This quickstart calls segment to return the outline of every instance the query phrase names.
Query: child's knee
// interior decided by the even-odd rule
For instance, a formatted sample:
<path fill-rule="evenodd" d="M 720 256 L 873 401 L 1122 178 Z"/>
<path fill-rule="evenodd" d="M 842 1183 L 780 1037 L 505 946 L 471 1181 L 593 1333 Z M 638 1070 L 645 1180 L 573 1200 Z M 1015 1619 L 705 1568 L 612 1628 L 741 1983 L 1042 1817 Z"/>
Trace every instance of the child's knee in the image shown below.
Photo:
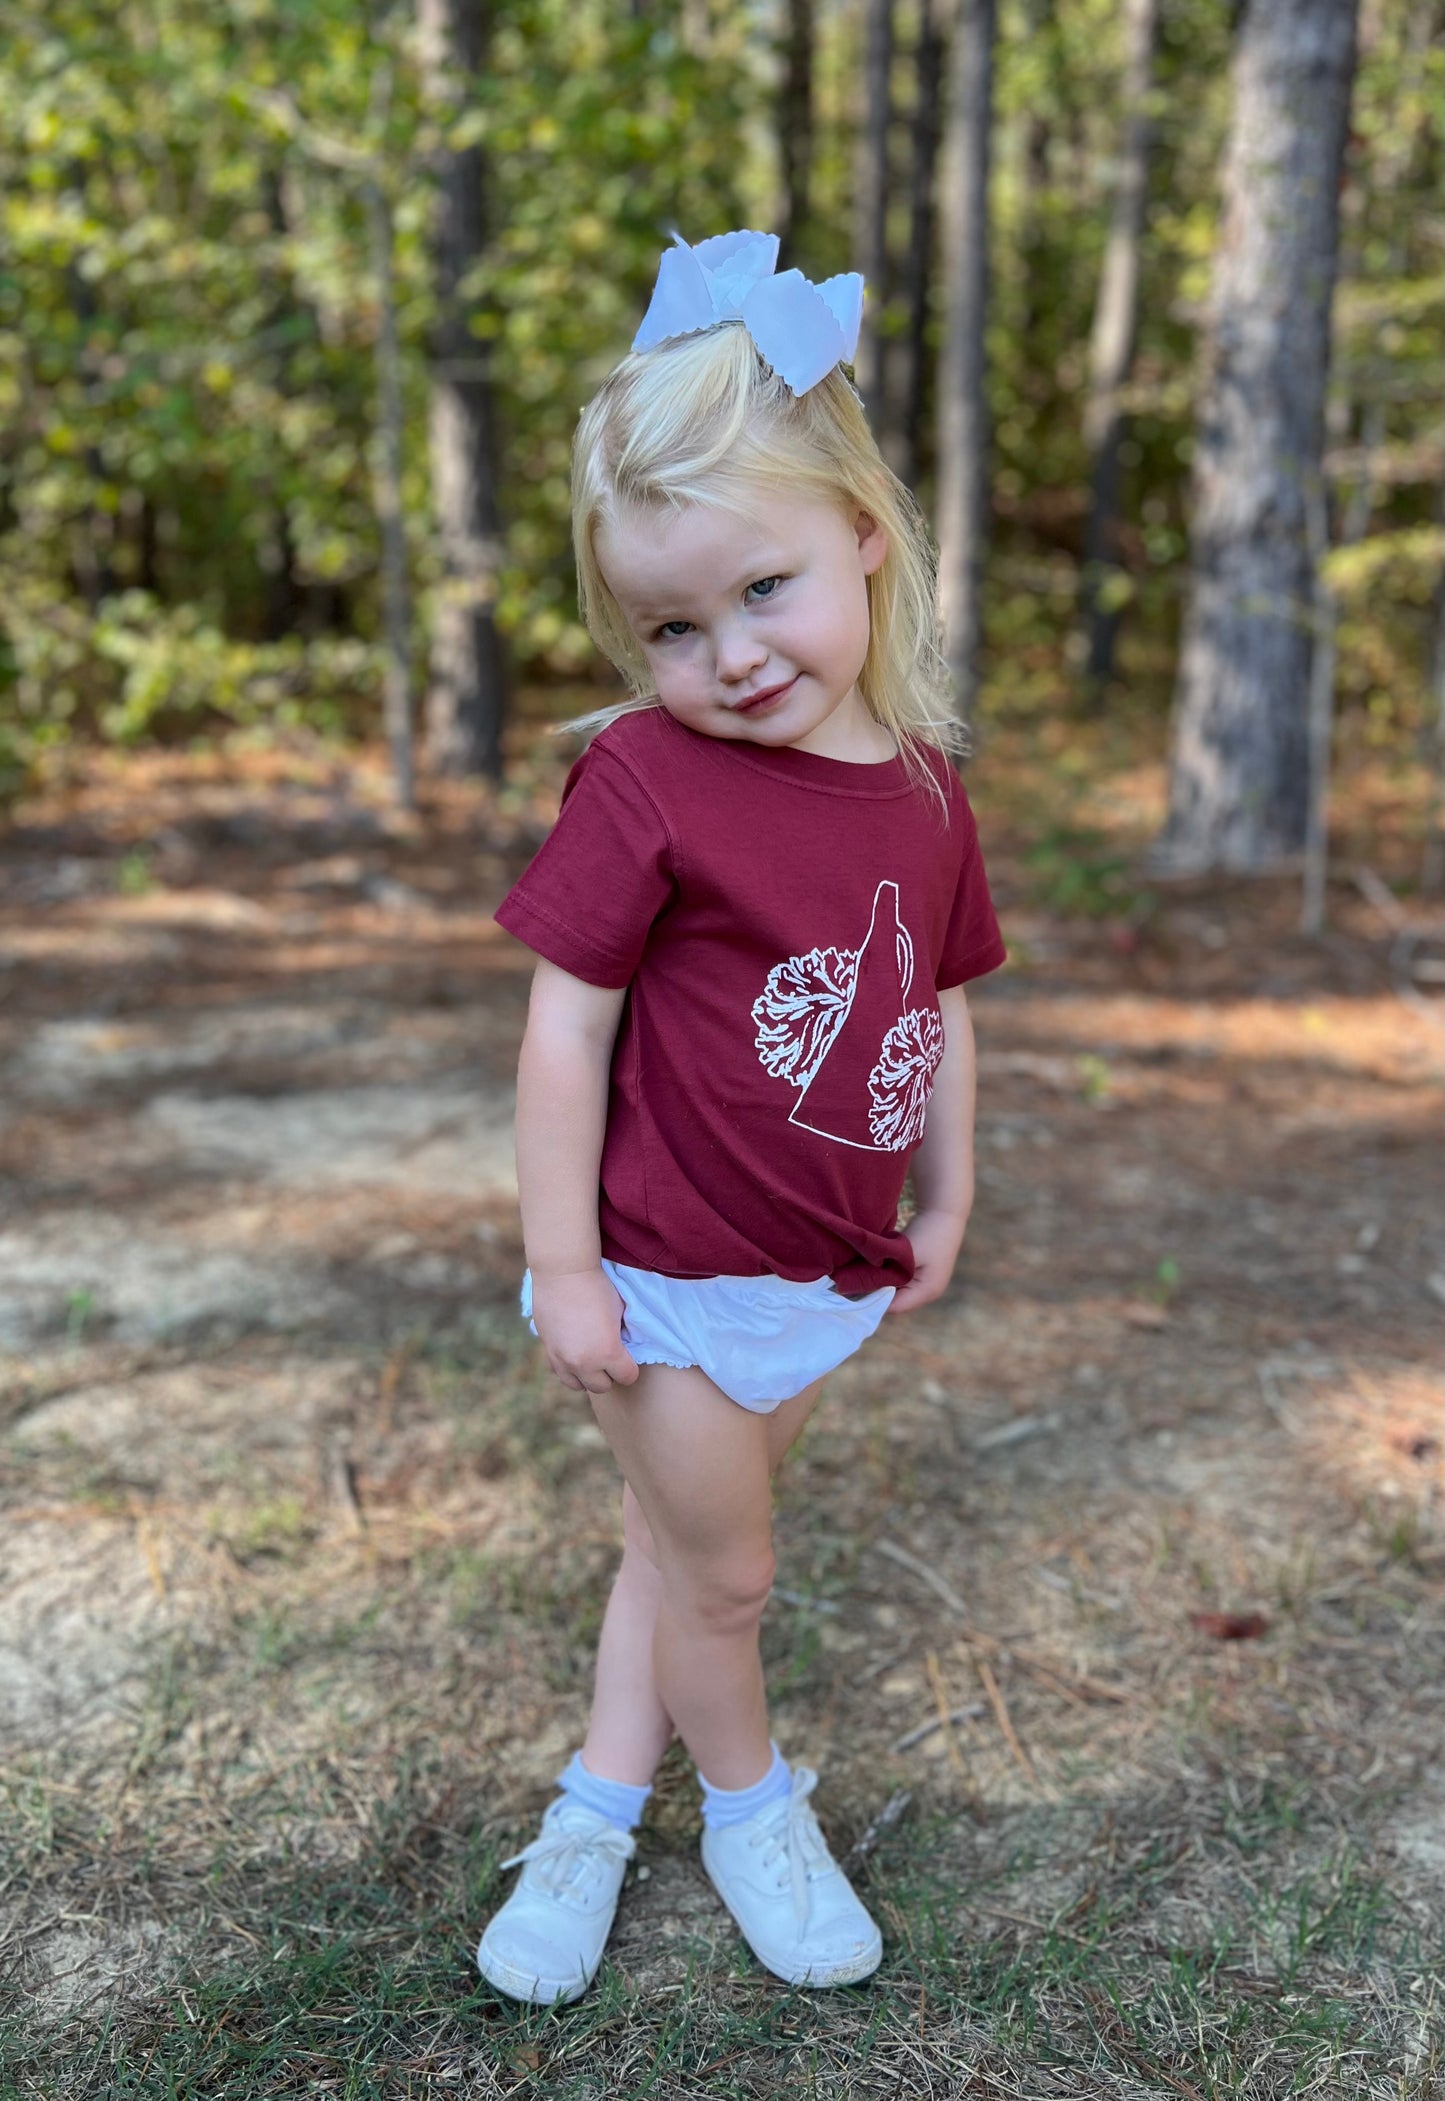
<path fill-rule="evenodd" d="M 687 1571 L 680 1586 L 668 1585 L 668 1590 L 682 1604 L 688 1615 L 712 1634 L 744 1633 L 755 1627 L 769 1598 L 775 1570 L 775 1559 L 770 1547 L 737 1552 L 696 1570 Z"/>

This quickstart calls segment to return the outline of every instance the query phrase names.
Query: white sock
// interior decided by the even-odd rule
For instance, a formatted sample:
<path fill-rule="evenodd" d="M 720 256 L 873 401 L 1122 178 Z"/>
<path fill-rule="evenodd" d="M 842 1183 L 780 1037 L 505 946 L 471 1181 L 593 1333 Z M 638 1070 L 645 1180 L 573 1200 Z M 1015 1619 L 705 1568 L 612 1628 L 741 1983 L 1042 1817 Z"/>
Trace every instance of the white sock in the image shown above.
<path fill-rule="evenodd" d="M 579 1750 L 574 1754 L 568 1766 L 557 1778 L 557 1785 L 570 1797 L 629 1833 L 636 1827 L 651 1791 L 651 1786 L 618 1782 L 593 1774 L 583 1761 Z"/>
<path fill-rule="evenodd" d="M 700 1772 L 698 1776 L 703 1798 L 703 1817 L 705 1826 L 710 1829 L 724 1828 L 744 1822 L 776 1801 L 786 1799 L 791 1791 L 792 1780 L 791 1769 L 775 1744 L 771 1743 L 772 1764 L 763 1777 L 748 1788 L 729 1790 L 712 1786 Z"/>

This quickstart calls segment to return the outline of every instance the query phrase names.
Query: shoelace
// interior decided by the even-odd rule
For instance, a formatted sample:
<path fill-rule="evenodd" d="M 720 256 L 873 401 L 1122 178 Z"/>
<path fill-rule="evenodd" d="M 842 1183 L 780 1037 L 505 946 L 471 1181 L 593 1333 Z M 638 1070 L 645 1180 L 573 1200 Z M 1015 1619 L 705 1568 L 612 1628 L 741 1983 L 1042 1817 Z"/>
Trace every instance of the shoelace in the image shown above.
<path fill-rule="evenodd" d="M 570 1827 L 555 1819 L 526 1847 L 500 1864 L 502 1870 L 526 1863 L 534 1864 L 540 1886 L 550 1894 L 559 1894 L 579 1877 L 578 1870 L 596 1871 L 605 1859 L 624 1865 L 635 1853 L 635 1842 L 629 1832 L 599 1819 L 596 1824 L 584 1828 Z"/>
<path fill-rule="evenodd" d="M 806 1927 L 809 1908 L 809 1866 L 815 1865 L 826 1870 L 835 1866 L 807 1799 L 817 1785 L 818 1773 L 801 1765 L 793 1770 L 791 1790 L 783 1817 L 761 1842 L 763 1866 L 768 1867 L 785 1851 L 794 1910 L 800 1934 Z"/>

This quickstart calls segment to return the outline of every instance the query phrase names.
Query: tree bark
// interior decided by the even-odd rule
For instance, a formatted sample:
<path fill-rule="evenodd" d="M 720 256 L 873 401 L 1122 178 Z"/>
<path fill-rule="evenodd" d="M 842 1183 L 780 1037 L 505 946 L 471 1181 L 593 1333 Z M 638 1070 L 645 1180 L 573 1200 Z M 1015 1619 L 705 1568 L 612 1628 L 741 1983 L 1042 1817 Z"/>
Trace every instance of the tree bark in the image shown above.
<path fill-rule="evenodd" d="M 262 624 L 263 638 L 270 643 L 281 639 L 298 630 L 304 593 L 295 575 L 295 547 L 284 497 L 279 494 L 272 508 L 271 533 L 261 563 L 265 579 Z M 267 161 L 260 172 L 261 207 L 278 238 L 290 232 L 280 162 Z M 278 333 L 295 317 L 306 312 L 297 297 L 294 276 L 288 274 L 268 308 L 262 330 L 263 336 Z M 296 392 L 293 381 L 294 343 L 284 341 L 275 353 L 275 383 L 278 394 L 289 399 Z"/>
<path fill-rule="evenodd" d="M 886 348 L 880 325 L 890 292 L 887 243 L 887 213 L 890 186 L 889 145 L 892 112 L 891 81 L 894 40 L 894 0 L 864 0 L 864 119 L 858 143 L 856 185 L 858 262 L 868 289 L 854 370 L 857 386 L 877 430 L 885 412 L 883 367 Z"/>
<path fill-rule="evenodd" d="M 1309 666 L 1307 795 L 1300 930 L 1307 935 L 1318 935 L 1324 928 L 1328 853 L 1328 794 L 1333 725 L 1337 622 L 1335 596 L 1328 579 L 1328 512 L 1323 482 L 1317 478 L 1306 493 L 1306 519 L 1313 574 L 1313 647 Z"/>
<path fill-rule="evenodd" d="M 1085 538 L 1083 601 L 1088 631 L 1087 682 L 1096 699 L 1111 674 L 1115 642 L 1124 601 L 1118 547 L 1119 455 L 1125 420 L 1119 400 L 1133 360 L 1136 333 L 1141 241 L 1145 216 L 1148 162 L 1153 127 L 1149 102 L 1159 0 L 1126 0 L 1125 134 L 1089 349 L 1089 389 L 1084 414 L 1084 434 L 1091 461 L 1091 500 Z"/>
<path fill-rule="evenodd" d="M 410 606 L 403 508 L 403 400 L 393 274 L 393 231 L 391 213 L 378 180 L 368 175 L 362 185 L 378 292 L 378 329 L 375 352 L 378 399 L 378 424 L 374 470 L 374 501 L 381 532 L 386 677 L 384 695 L 384 720 L 391 755 L 394 793 L 402 809 L 414 807 L 410 646 Z"/>
<path fill-rule="evenodd" d="M 481 148 L 472 146 L 438 153 L 434 265 L 437 318 L 431 353 L 430 443 L 434 500 L 442 540 L 443 574 L 437 596 L 427 700 L 426 756 L 433 767 L 448 774 L 500 774 L 506 699 L 505 665 L 495 615 L 501 536 L 490 378 L 485 347 L 471 331 L 461 287 L 484 249 L 484 171 Z M 418 15 L 429 99 L 440 116 L 454 112 L 481 74 L 487 31 L 485 0 L 419 0 Z"/>
<path fill-rule="evenodd" d="M 1308 802 L 1308 735 L 1313 593 L 1307 510 L 1311 485 L 1321 474 L 1332 296 L 1338 245 L 1338 195 L 1354 67 L 1357 0 L 1248 0 L 1232 61 L 1234 108 L 1223 174 L 1224 205 L 1212 286 L 1209 367 L 1197 430 L 1193 479 L 1192 584 L 1176 686 L 1169 817 L 1154 858 L 1164 869 L 1260 872 L 1298 854 L 1304 844 Z"/>
<path fill-rule="evenodd" d="M 783 191 L 779 247 L 786 267 L 791 267 L 803 252 L 809 218 L 813 154 L 813 102 L 814 32 L 813 0 L 787 0 L 787 31 L 783 46 L 783 71 L 777 108 Z"/>
<path fill-rule="evenodd" d="M 988 451 L 984 327 L 987 291 L 988 181 L 991 140 L 995 0 L 960 0 L 953 31 L 946 169 L 943 185 L 944 265 L 946 288 L 945 325 L 937 376 L 938 440 L 936 522 L 940 553 L 940 604 L 956 706 L 967 715 L 979 686 L 982 570 L 987 528 L 986 467 Z"/>
<path fill-rule="evenodd" d="M 1049 116 L 1053 101 L 1053 82 L 1050 76 L 1044 93 L 1037 97 L 1025 114 L 1019 172 L 1018 252 L 1023 281 L 1020 305 L 1020 324 L 1024 341 L 1031 341 L 1045 311 L 1045 225 L 1052 127 Z M 1025 34 L 1031 44 L 1054 38 L 1053 0 L 1025 0 L 1024 13 Z"/>
<path fill-rule="evenodd" d="M 1434 701 L 1434 721 L 1427 720 L 1422 741 L 1428 764 L 1432 759 L 1436 772 L 1433 819 L 1422 859 L 1419 887 L 1428 894 L 1438 889 L 1445 872 L 1445 574 L 1441 576 L 1434 592 L 1429 650 L 1427 698 Z M 1437 519 L 1445 527 L 1445 487 L 1440 489 Z"/>
<path fill-rule="evenodd" d="M 941 0 L 920 0 L 914 63 L 914 94 L 909 212 L 909 244 L 904 279 L 905 331 L 897 347 L 897 429 L 890 429 L 889 462 L 916 493 L 923 472 L 927 375 L 926 347 L 935 242 L 937 167 L 941 123 L 944 40 Z"/>
<path fill-rule="evenodd" d="M 72 538 L 72 560 L 74 572 L 92 619 L 97 617 L 101 603 L 119 589 L 114 559 L 116 544 L 116 515 L 101 500 L 89 503 L 84 525 Z M 77 260 L 67 264 L 65 274 L 71 306 L 78 322 L 81 339 L 78 361 L 88 407 L 94 410 L 101 399 L 101 355 L 95 342 L 100 309 L 92 282 L 82 271 Z M 89 439 L 83 453 L 92 489 L 98 495 L 108 481 L 100 443 Z M 74 171 L 74 188 L 83 200 L 85 193 L 84 170 Z"/>

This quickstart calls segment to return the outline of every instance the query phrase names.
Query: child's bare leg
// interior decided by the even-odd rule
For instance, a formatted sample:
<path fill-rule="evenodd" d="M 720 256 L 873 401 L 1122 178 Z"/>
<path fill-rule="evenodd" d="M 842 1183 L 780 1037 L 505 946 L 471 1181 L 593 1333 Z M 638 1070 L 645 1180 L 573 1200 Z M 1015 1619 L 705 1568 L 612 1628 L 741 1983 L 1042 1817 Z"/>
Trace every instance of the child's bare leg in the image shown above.
<path fill-rule="evenodd" d="M 651 1650 L 662 1584 L 650 1531 L 629 1487 L 623 1486 L 624 1552 L 605 1613 L 597 1653 L 594 1700 L 581 1760 L 597 1776 L 641 1786 L 649 1784 L 675 1729 L 657 1688 Z"/>
<path fill-rule="evenodd" d="M 671 1716 L 704 1777 L 717 1788 L 736 1789 L 753 1785 L 768 1769 L 771 1760 L 757 1627 L 772 1579 L 770 1474 L 816 1402 L 820 1381 L 766 1417 L 738 1408 L 699 1371 L 648 1365 L 634 1386 L 594 1397 L 594 1408 L 647 1521 L 660 1571 L 652 1643 L 655 1691 L 663 1712 Z M 610 1712 L 612 1688 L 599 1659 L 599 1705 Z M 631 1620 L 625 1652 L 635 1658 L 644 1628 Z M 606 1754 L 589 1737 L 583 1760 L 590 1768 Z"/>
<path fill-rule="evenodd" d="M 652 1648 L 661 1583 L 652 1533 L 630 1486 L 624 1482 L 622 1502 L 624 1554 L 607 1607 L 598 1648 L 594 1700 L 582 1757 L 589 1772 L 639 1786 L 648 1784 L 675 1731 L 656 1685 Z M 765 1417 L 770 1474 L 775 1475 L 784 1456 L 799 1436 L 820 1396 L 821 1378 Z"/>
<path fill-rule="evenodd" d="M 588 1770 L 600 1776 L 642 1786 L 649 1782 L 675 1731 L 656 1684 L 652 1647 L 662 1585 L 652 1533 L 629 1485 L 624 1482 L 622 1501 L 624 1552 L 605 1615 L 598 1648 L 594 1700 L 582 1757 Z M 765 1417 L 770 1473 L 775 1474 L 784 1456 L 800 1434 L 818 1400 L 823 1382 L 819 1379 Z"/>

